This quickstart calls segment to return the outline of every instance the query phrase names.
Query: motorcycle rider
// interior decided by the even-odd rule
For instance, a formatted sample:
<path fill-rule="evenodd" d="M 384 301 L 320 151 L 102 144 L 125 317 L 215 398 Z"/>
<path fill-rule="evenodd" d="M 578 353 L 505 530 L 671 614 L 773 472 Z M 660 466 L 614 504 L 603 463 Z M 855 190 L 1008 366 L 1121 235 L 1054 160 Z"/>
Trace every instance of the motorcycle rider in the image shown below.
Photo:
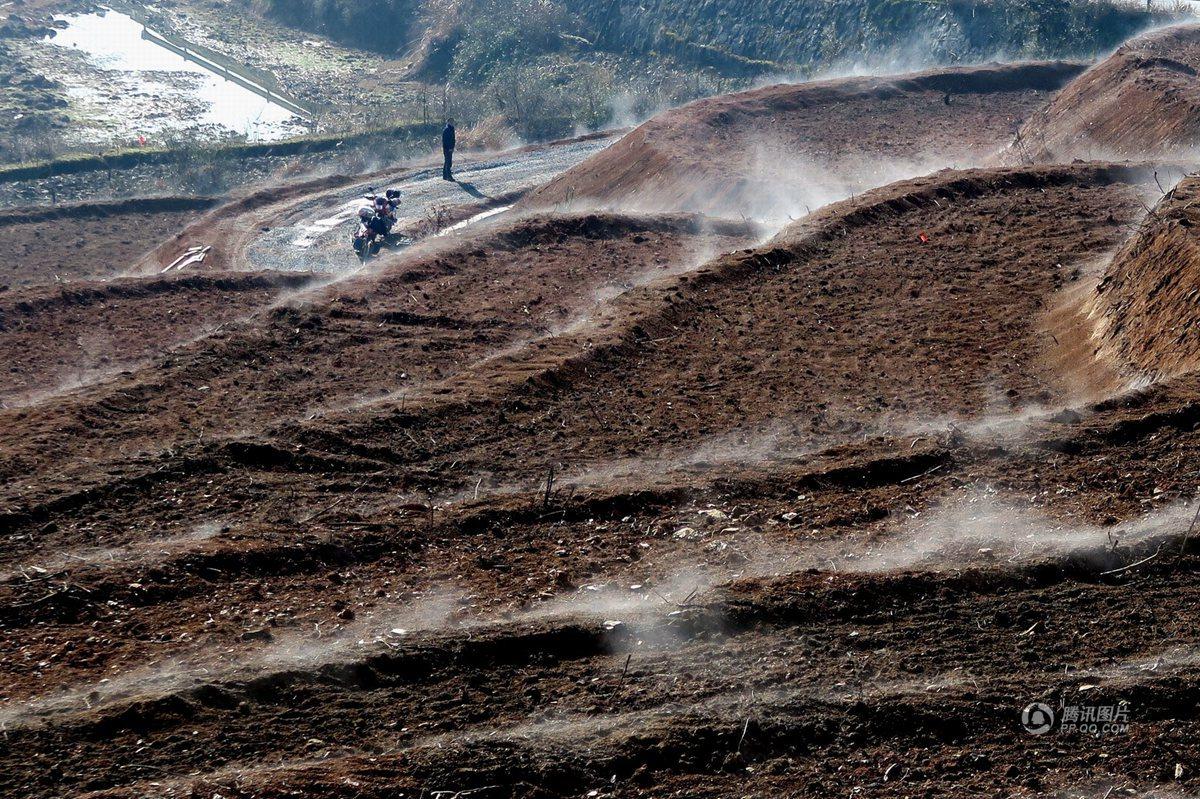
<path fill-rule="evenodd" d="M 369 209 L 363 209 L 370 211 L 370 218 L 367 224 L 368 228 L 382 238 L 387 236 L 390 232 L 392 224 L 386 213 L 380 213 L 377 205 Z"/>
<path fill-rule="evenodd" d="M 384 231 L 384 235 L 389 233 L 396 220 L 391 203 L 387 197 L 383 196 L 376 196 L 373 203 L 373 212 L 375 217 Z"/>
<path fill-rule="evenodd" d="M 373 204 L 359 209 L 358 215 L 361 225 L 361 229 L 374 234 L 382 238 L 386 236 L 390 229 L 390 225 L 387 221 L 386 216 L 377 213 L 375 204 Z"/>
<path fill-rule="evenodd" d="M 363 197 L 369 204 L 360 207 L 357 213 L 360 226 L 354 237 L 356 251 L 361 250 L 360 241 L 364 246 L 367 239 L 375 237 L 382 239 L 389 237 L 397 219 L 396 211 L 400 203 L 400 192 L 395 189 L 389 189 L 383 194 L 375 194 L 373 190 Z"/>
<path fill-rule="evenodd" d="M 357 213 L 357 217 L 360 223 L 353 236 L 353 242 L 355 251 L 363 254 L 364 248 L 368 248 L 368 242 L 373 229 L 373 221 L 375 217 L 373 206 L 362 206 Z M 368 250 L 365 254 L 370 254 Z"/>

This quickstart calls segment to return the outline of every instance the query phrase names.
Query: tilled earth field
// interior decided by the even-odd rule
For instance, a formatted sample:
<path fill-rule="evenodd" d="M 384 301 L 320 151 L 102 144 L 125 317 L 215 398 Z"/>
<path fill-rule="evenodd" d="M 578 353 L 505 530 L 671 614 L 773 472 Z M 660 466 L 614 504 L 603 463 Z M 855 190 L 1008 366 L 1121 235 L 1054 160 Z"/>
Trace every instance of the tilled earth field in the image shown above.
<path fill-rule="evenodd" d="M 120 273 L 152 246 L 198 218 L 203 211 L 216 203 L 212 200 L 201 198 L 158 198 L 72 204 L 34 209 L 0 211 L 0 285 L 7 289 L 51 283 L 56 281 L 106 277 Z"/>
<path fill-rule="evenodd" d="M 951 171 L 891 184 L 828 206 L 778 230 L 700 215 L 536 210 L 500 215 L 452 236 L 432 237 L 345 275 L 252 271 L 250 231 L 295 218 L 297 209 L 241 203 L 192 228 L 229 237 L 219 269 L 16 290 L 3 307 L 0 350 L 11 365 L 0 416 L 0 795 L 29 797 L 982 796 L 1189 794 L 1200 774 L 1195 533 L 1200 378 L 1183 368 L 1148 379 L 1125 365 L 1079 310 L 1100 286 L 1121 297 L 1156 280 L 1142 257 L 1135 280 L 1113 283 L 1134 236 L 1156 240 L 1158 183 L 1187 165 L 1083 163 Z M 1171 270 L 1189 270 L 1187 209 L 1171 213 Z M 1051 730 L 1023 724 L 1022 709 L 1039 701 L 1058 714 Z M 1077 730 L 1056 723 L 1103 710 L 1111 727 Z M 1189 285 L 1176 279 L 1168 293 L 1186 304 Z M 86 349 L 91 322 L 110 337 Z"/>

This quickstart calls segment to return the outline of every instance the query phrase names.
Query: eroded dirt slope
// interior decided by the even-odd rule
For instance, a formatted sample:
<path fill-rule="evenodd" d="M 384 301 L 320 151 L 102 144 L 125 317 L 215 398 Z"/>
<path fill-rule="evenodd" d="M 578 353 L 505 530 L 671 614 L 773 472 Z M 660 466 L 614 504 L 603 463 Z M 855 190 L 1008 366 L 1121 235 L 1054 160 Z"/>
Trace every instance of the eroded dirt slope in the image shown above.
<path fill-rule="evenodd" d="M 1178 536 L 1191 510 L 1187 466 L 1197 450 L 1194 378 L 1057 415 L 1073 398 L 1044 371 L 1038 319 L 1084 264 L 1114 249 L 1132 232 L 1153 167 L 1080 165 L 948 173 L 898 184 L 840 203 L 754 247 L 729 254 L 750 232 L 686 217 L 536 216 L 397 260 L 241 324 L 244 359 L 228 358 L 232 338 L 204 341 L 118 380 L 5 414 L 3 603 L 5 790 L 27 796 L 381 796 L 447 789 L 496 796 L 719 794 L 757 790 L 816 796 L 867 785 L 883 793 L 964 796 L 1000 782 L 1026 792 L 1074 787 L 1082 769 L 1096 785 L 1155 786 L 1192 754 L 1192 708 L 1176 698 L 1195 680 L 1186 608 L 1193 600 L 1190 555 L 1104 576 Z M 1086 683 L 1089 697 L 1130 698 L 1140 713 L 1128 736 L 1107 742 L 1102 762 L 1083 738 L 1058 737 L 1051 756 L 1018 726 L 1025 701 L 1077 697 Z M 272 419 L 375 379 L 389 392 L 307 418 Z M 421 383 L 400 394 L 386 369 L 412 368 Z M 172 431 L 240 420 L 223 438 Z M 202 379 L 218 391 L 183 393 Z"/>
<path fill-rule="evenodd" d="M 380 260 L 375 268 L 334 283 L 313 283 L 300 277 L 271 279 L 236 274 L 225 279 L 231 287 L 258 287 L 257 291 L 231 292 L 220 311 L 235 318 L 163 353 L 150 341 L 142 351 L 151 356 L 137 370 L 75 390 L 69 380 L 58 402 L 42 402 L 10 412 L 22 423 L 9 427 L 5 477 L 71 469 L 70 462 L 92 471 L 92 458 L 109 458 L 114 436 L 133 460 L 178 442 L 240 434 L 280 421 L 399 396 L 413 387 L 442 380 L 510 350 L 537 352 L 539 341 L 582 321 L 609 295 L 667 272 L 690 269 L 709 256 L 751 242 L 757 232 L 742 223 L 712 223 L 689 217 L 646 218 L 585 215 L 565 218 L 533 217 L 469 237 L 433 241 L 402 259 Z M 136 301 L 160 285 L 155 302 L 96 302 L 90 313 L 114 331 L 126 326 L 164 338 L 163 324 L 146 324 L 145 314 L 191 321 L 198 306 L 188 287 L 207 285 L 208 277 L 129 284 Z M 16 363 L 26 372 L 51 375 L 72 341 L 52 334 L 45 337 L 59 346 L 33 350 L 16 316 L 11 338 Z M 74 304 L 53 301 L 25 324 L 82 334 Z M 214 286 L 204 300 L 220 301 Z"/>
<path fill-rule="evenodd" d="M 1194 371 L 1200 363 L 1200 342 L 1197 338 L 1197 299 L 1200 295 L 1200 254 L 1194 229 L 1200 220 L 1195 209 L 1200 185 L 1194 177 L 1185 178 L 1153 208 L 1131 239 L 1106 263 L 1093 289 L 1079 297 L 1078 315 L 1097 358 L 1107 360 L 1115 371 L 1124 373 L 1128 382 L 1150 382 Z"/>
<path fill-rule="evenodd" d="M 1060 162 L 1075 159 L 1135 159 L 1147 157 L 1193 156 L 1200 138 L 1200 120 L 1195 112 L 1200 100 L 1200 25 L 1184 25 L 1159 30 L 1134 39 L 1066 86 L 1053 100 L 1025 123 L 1013 145 L 1004 153 L 1003 159 L 1010 163 L 1034 161 Z"/>

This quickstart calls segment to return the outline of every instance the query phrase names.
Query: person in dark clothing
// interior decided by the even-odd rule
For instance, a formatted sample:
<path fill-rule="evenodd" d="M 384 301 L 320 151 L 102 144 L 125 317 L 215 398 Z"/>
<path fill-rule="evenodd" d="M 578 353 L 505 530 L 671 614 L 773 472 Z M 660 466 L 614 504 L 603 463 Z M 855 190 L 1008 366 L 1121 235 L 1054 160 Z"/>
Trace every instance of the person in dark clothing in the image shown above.
<path fill-rule="evenodd" d="M 367 223 L 367 227 L 374 233 L 380 237 L 385 238 L 389 235 L 392 225 L 388 218 L 384 215 L 376 212 Z"/>
<path fill-rule="evenodd" d="M 453 119 L 448 119 L 445 127 L 442 132 L 442 142 L 444 158 L 443 179 L 449 181 L 454 179 L 452 175 L 453 158 L 453 154 L 456 144 L 456 131 Z"/>

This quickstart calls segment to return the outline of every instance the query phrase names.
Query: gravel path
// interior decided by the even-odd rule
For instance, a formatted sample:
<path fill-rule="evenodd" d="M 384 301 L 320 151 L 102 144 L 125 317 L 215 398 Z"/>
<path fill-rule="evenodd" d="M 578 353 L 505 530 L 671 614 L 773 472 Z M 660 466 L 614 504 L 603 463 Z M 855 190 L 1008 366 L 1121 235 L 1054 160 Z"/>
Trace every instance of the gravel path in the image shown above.
<path fill-rule="evenodd" d="M 383 180 L 358 185 L 297 204 L 278 225 L 268 230 L 246 250 L 245 256 L 252 268 L 291 271 L 313 271 L 333 273 L 358 267 L 358 262 L 349 244 L 355 211 L 362 205 L 362 196 L 371 189 L 397 188 L 403 193 L 398 229 L 411 229 L 437 212 L 469 205 L 481 204 L 538 186 L 608 146 L 612 137 L 578 141 L 480 158 L 460 165 L 455 173 L 457 179 L 454 183 L 442 180 L 440 166 L 405 172 L 389 182 Z"/>

